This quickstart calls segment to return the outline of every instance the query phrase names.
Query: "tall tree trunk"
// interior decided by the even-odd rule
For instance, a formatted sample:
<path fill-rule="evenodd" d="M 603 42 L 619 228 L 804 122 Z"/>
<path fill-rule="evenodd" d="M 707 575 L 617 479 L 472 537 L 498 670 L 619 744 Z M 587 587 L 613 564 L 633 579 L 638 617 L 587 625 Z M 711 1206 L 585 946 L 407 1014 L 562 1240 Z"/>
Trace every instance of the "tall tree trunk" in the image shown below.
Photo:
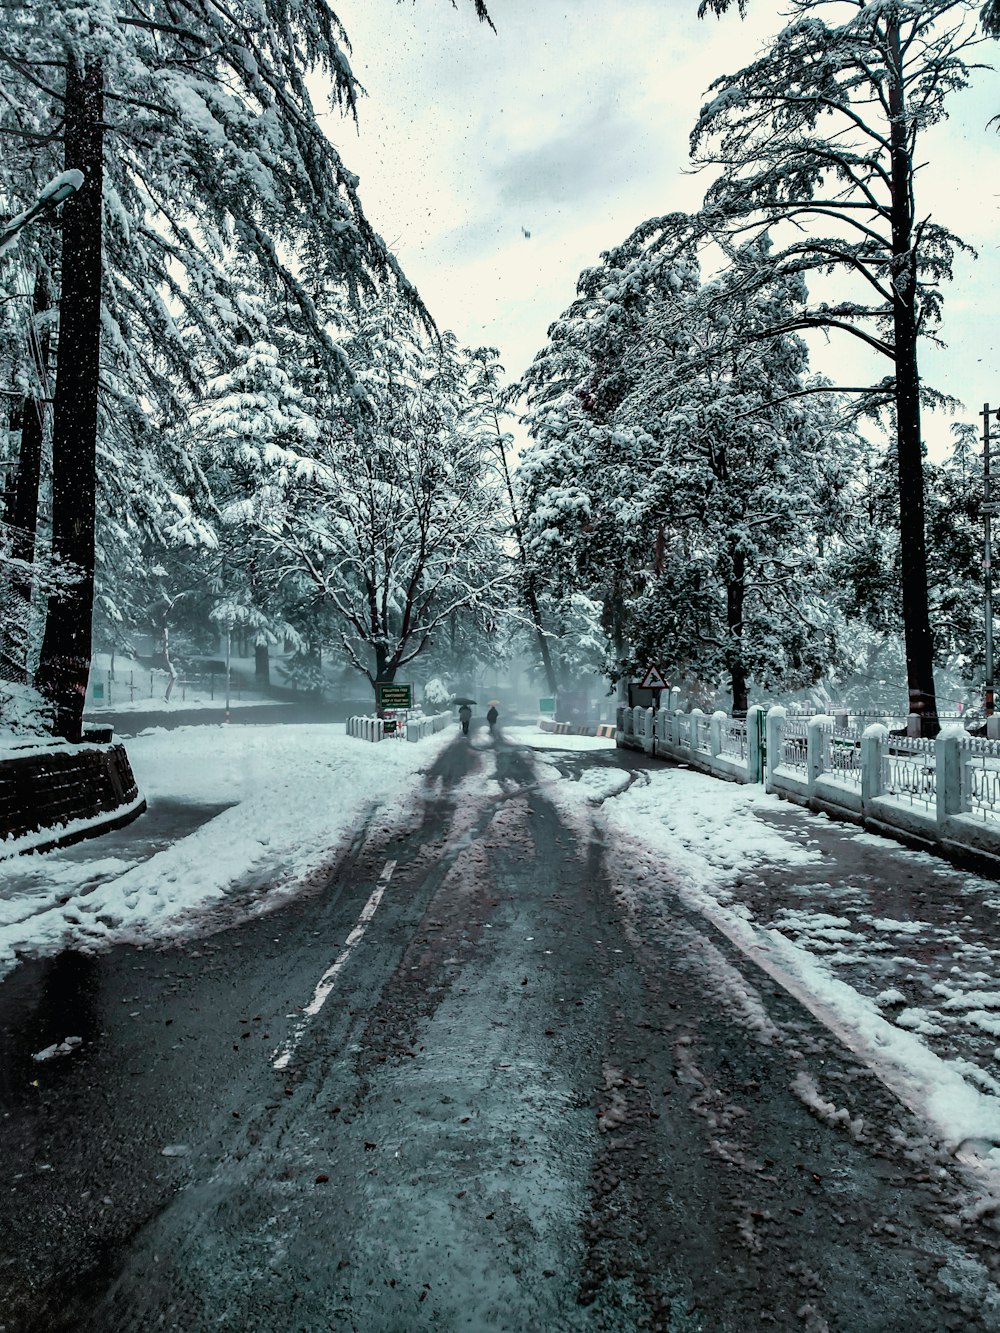
<path fill-rule="evenodd" d="M 78 67 L 71 56 L 67 66 L 64 113 L 65 168 L 82 170 L 85 185 L 64 205 L 58 362 L 53 421 L 52 554 L 74 566 L 79 580 L 50 597 L 36 685 L 55 706 L 54 733 L 71 741 L 81 740 L 83 711 L 91 657 L 95 551 L 97 441 L 102 271 L 103 73 L 100 60 Z"/>
<path fill-rule="evenodd" d="M 38 508 L 45 416 L 45 390 L 48 366 L 48 336 L 38 330 L 38 316 L 49 309 L 51 302 L 48 282 L 44 272 L 36 275 L 33 302 L 34 320 L 30 337 L 36 362 L 39 385 L 37 392 L 24 396 L 18 408 L 20 423 L 20 447 L 8 498 L 8 521 L 11 525 L 11 555 L 30 567 L 35 560 Z M 21 604 L 0 634 L 0 678 L 22 683 L 28 680 L 29 645 L 27 640 L 33 585 L 32 575 L 26 571 L 13 577 L 12 592 Z"/>
<path fill-rule="evenodd" d="M 269 648 L 267 643 L 261 644 L 257 643 L 255 647 L 255 682 L 258 688 L 267 690 L 270 686 L 270 675 Z"/>
<path fill-rule="evenodd" d="M 909 148 L 898 16 L 887 21 L 887 50 L 890 74 L 888 93 L 891 120 L 892 239 L 893 257 L 893 315 L 896 383 L 897 452 L 900 516 L 900 554 L 904 631 L 910 711 L 921 716 L 923 735 L 935 735 L 938 729 L 933 666 L 933 646 L 928 603 L 923 466 L 920 425 L 919 380 L 917 357 L 916 264 L 913 249 L 913 164 Z"/>
<path fill-rule="evenodd" d="M 494 403 L 494 424 L 497 440 L 496 448 L 504 478 L 510 509 L 511 519 L 524 581 L 524 597 L 532 624 L 550 696 L 555 696 L 557 692 L 557 681 L 547 639 L 543 627 L 534 574 L 529 568 L 520 515 L 518 511 L 512 480 L 506 458 L 500 424 Z"/>
<path fill-rule="evenodd" d="M 748 696 L 747 677 L 743 652 L 743 626 L 745 590 L 746 561 L 742 551 L 731 552 L 733 567 L 732 575 L 727 584 L 727 626 L 731 642 L 729 666 L 731 681 L 733 714 L 746 713 L 748 706 Z"/>

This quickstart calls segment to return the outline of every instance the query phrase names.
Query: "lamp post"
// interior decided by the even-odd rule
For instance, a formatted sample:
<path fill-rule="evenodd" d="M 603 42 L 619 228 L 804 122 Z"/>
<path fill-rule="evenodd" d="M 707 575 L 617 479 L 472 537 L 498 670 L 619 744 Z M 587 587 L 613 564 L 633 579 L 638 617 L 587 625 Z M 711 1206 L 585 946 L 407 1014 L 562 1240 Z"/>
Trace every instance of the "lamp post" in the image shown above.
<path fill-rule="evenodd" d="M 985 659 L 983 700 L 988 729 L 994 713 L 994 663 L 991 546 L 991 521 L 993 516 L 1000 512 L 1000 508 L 991 498 L 991 433 L 990 429 L 991 407 L 986 402 L 981 414 L 984 424 L 983 437 L 983 498 L 981 509 L 984 526 L 984 552 L 983 559 L 984 581 Z M 1000 422 L 1000 410 L 996 410 L 996 416 Z"/>
<path fill-rule="evenodd" d="M 78 170 L 70 170 L 60 174 L 46 185 L 36 200 L 26 209 L 9 220 L 0 233 L 0 257 L 12 248 L 21 230 L 42 213 L 61 204 L 79 190 L 84 181 L 84 173 Z"/>
<path fill-rule="evenodd" d="M 226 632 L 226 675 L 225 698 L 225 709 L 224 722 L 228 724 L 230 721 L 230 698 L 231 688 L 230 684 L 231 658 L 231 624 L 227 623 Z"/>

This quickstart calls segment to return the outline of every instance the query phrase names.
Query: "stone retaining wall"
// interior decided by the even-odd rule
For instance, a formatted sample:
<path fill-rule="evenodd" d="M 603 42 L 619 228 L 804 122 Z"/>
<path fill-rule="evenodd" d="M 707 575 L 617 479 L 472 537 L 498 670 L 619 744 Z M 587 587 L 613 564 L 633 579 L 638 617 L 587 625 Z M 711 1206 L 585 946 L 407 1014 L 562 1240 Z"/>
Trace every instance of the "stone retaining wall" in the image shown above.
<path fill-rule="evenodd" d="M 0 858 L 20 852 L 53 846 L 96 835 L 135 817 L 145 809 L 124 746 L 118 743 L 106 745 L 59 745 L 0 760 Z"/>

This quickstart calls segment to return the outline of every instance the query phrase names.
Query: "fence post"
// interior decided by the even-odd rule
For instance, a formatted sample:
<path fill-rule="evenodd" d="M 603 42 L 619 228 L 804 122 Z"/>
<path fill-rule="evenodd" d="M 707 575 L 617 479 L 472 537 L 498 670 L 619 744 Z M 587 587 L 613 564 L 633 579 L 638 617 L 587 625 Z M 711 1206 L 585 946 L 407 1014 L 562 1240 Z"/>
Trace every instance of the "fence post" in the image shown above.
<path fill-rule="evenodd" d="M 698 726 L 700 721 L 705 715 L 703 710 L 697 707 L 690 710 L 689 733 L 689 751 L 693 756 L 698 750 Z"/>
<path fill-rule="evenodd" d="M 710 752 L 713 759 L 723 752 L 723 734 L 722 729 L 729 717 L 724 710 L 715 710 L 711 716 L 710 723 Z"/>
<path fill-rule="evenodd" d="M 655 757 L 655 710 L 651 707 L 644 711 L 643 742 L 643 748 L 645 753 Z"/>
<path fill-rule="evenodd" d="M 681 706 L 680 701 L 681 691 L 679 687 L 675 686 L 670 689 L 669 696 L 669 707 L 671 715 L 680 710 Z"/>
<path fill-rule="evenodd" d="M 809 795 L 814 796 L 816 781 L 828 767 L 829 728 L 833 725 L 833 718 L 821 713 L 810 720 L 807 727 L 807 772 Z"/>
<path fill-rule="evenodd" d="M 782 705 L 774 705 L 767 711 L 765 727 L 767 768 L 766 788 L 769 792 L 773 790 L 770 777 L 776 767 L 780 765 L 782 739 L 787 711 Z"/>
<path fill-rule="evenodd" d="M 876 723 L 867 727 L 862 734 L 860 750 L 862 806 L 864 813 L 868 813 L 871 802 L 883 792 L 882 766 L 883 748 L 889 736 L 888 728 L 881 724 Z"/>
<path fill-rule="evenodd" d="M 906 727 L 906 733 L 908 737 L 921 737 L 921 719 L 919 714 L 910 712 L 907 716 Z"/>
<path fill-rule="evenodd" d="M 947 724 L 940 730 L 935 742 L 936 792 L 936 815 L 939 834 L 943 833 L 945 820 L 960 813 L 962 809 L 962 778 L 963 756 L 959 743 L 967 734 L 961 724 Z"/>
<path fill-rule="evenodd" d="M 673 711 L 671 719 L 671 736 L 672 744 L 675 750 L 679 749 L 681 745 L 681 729 L 680 720 L 684 715 L 684 710 L 679 707 Z"/>

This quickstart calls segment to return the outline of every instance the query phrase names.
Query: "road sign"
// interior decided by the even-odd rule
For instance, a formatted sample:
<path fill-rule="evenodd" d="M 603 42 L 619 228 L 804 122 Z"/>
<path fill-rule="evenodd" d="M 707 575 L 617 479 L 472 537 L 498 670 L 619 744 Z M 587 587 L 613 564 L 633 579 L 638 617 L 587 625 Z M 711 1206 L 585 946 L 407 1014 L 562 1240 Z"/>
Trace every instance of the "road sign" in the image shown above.
<path fill-rule="evenodd" d="M 380 682 L 376 684 L 377 706 L 380 710 L 393 709 L 412 709 L 412 685 L 408 684 L 404 685 Z"/>
<path fill-rule="evenodd" d="M 639 688 L 657 690 L 670 688 L 662 674 L 656 666 L 650 665 L 639 683 Z"/>
<path fill-rule="evenodd" d="M 555 699 L 551 697 L 539 698 L 538 704 L 540 713 L 555 713 Z"/>

